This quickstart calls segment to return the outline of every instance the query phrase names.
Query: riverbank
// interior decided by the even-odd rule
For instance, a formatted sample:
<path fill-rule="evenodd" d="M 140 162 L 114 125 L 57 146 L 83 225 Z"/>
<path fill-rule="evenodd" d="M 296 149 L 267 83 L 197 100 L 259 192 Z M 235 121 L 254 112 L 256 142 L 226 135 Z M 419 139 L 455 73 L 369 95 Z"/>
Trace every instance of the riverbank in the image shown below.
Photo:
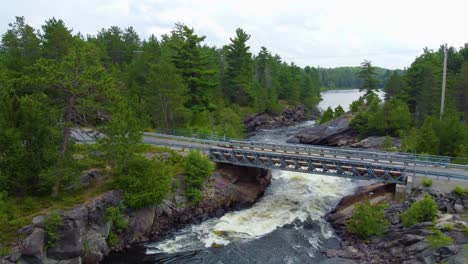
<path fill-rule="evenodd" d="M 467 263 L 467 254 L 468 237 L 467 230 L 468 196 L 461 196 L 451 193 L 441 193 L 433 189 L 417 189 L 407 197 L 405 201 L 400 202 L 393 199 L 390 191 L 382 192 L 382 187 L 366 187 L 353 195 L 344 197 L 334 210 L 328 214 L 326 218 L 334 228 L 341 241 L 339 249 L 326 249 L 321 252 L 329 258 L 341 258 L 346 263 L 409 263 L 413 264 L 426 263 Z M 362 240 L 347 232 L 346 223 L 351 216 L 354 205 L 364 199 L 369 199 L 371 203 L 387 202 L 391 205 L 385 209 L 385 216 L 390 224 L 382 237 L 372 237 L 367 240 Z M 410 208 L 411 204 L 423 198 L 425 192 L 431 195 L 436 202 L 439 209 L 438 219 L 434 223 L 425 222 L 409 227 L 402 225 L 401 214 Z M 449 237 L 454 241 L 445 245 L 435 246 L 431 238 L 435 233 L 437 229 L 445 236 Z"/>
<path fill-rule="evenodd" d="M 46 215 L 35 216 L 31 224 L 18 230 L 18 235 L 22 238 L 15 244 L 11 253 L 0 260 L 0 264 L 28 263 L 99 263 L 111 252 L 120 251 L 137 243 L 153 240 L 158 240 L 170 233 L 187 225 L 199 223 L 213 217 L 220 217 L 229 210 L 237 210 L 251 206 L 264 192 L 271 180 L 271 173 L 267 170 L 226 165 L 219 165 L 217 169 L 209 178 L 205 184 L 202 201 L 196 205 L 187 204 L 183 196 L 176 195 L 165 200 L 159 205 L 136 210 L 123 208 L 121 218 L 128 222 L 124 230 L 116 234 L 117 240 L 109 238 L 115 230 L 115 223 L 106 216 L 106 208 L 116 208 L 122 205 L 122 197 L 121 192 L 116 190 L 108 192 L 83 204 L 77 205 L 71 210 L 57 212 L 63 220 L 56 232 L 59 239 L 54 243 L 50 243 L 51 237 L 46 228 Z"/>

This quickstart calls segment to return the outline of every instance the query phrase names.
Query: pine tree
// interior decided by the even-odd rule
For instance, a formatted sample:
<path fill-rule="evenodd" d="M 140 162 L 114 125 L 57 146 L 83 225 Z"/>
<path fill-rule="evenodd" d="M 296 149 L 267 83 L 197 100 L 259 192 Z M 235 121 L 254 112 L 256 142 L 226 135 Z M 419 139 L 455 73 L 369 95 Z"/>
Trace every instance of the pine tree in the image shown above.
<path fill-rule="evenodd" d="M 256 100 L 253 90 L 253 74 L 252 76 L 253 66 L 252 56 L 249 51 L 250 47 L 246 43 L 251 37 L 242 29 L 238 28 L 236 31 L 236 37 L 230 39 L 231 43 L 227 47 L 227 56 L 226 60 L 227 64 L 226 75 L 226 81 L 228 88 L 228 97 L 230 98 L 230 102 L 234 102 L 241 105 L 253 105 Z"/>
<path fill-rule="evenodd" d="M 393 72 L 390 78 L 384 88 L 385 94 L 385 101 L 388 101 L 400 92 L 402 85 L 403 85 L 401 77 L 398 73 L 397 71 L 393 71 Z"/>
<path fill-rule="evenodd" d="M 428 116 L 425 120 L 421 128 L 419 129 L 418 134 L 416 149 L 418 153 L 433 154 L 438 154 L 439 150 L 439 140 L 437 137 L 433 128 L 433 124 L 432 117 Z"/>
<path fill-rule="evenodd" d="M 376 75 L 375 68 L 372 64 L 371 61 L 364 60 L 361 64 L 361 68 L 359 73 L 359 77 L 363 80 L 363 82 L 360 88 L 361 91 L 364 90 L 366 91 L 366 95 L 372 92 L 373 91 L 378 89 L 377 82 L 375 75 Z"/>
<path fill-rule="evenodd" d="M 320 120 L 320 124 L 324 123 L 333 119 L 334 117 L 333 109 L 330 107 L 328 107 L 324 113 L 323 113 L 321 118 Z"/>

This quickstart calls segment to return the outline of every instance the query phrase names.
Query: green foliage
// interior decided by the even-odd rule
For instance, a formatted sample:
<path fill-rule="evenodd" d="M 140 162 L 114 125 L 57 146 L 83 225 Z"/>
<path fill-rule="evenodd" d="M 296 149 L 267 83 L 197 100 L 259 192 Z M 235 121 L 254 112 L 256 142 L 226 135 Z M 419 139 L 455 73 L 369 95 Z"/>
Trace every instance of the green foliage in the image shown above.
<path fill-rule="evenodd" d="M 399 71 L 393 71 L 393 72 L 384 88 L 385 94 L 385 101 L 388 101 L 393 98 L 400 93 L 400 89 L 401 90 L 403 85 L 403 81 L 402 78 L 398 72 Z"/>
<path fill-rule="evenodd" d="M 334 68 L 317 68 L 320 76 L 321 83 L 324 89 L 321 90 L 344 89 L 355 89 L 361 87 L 364 81 L 359 77 L 359 72 L 361 71 L 361 67 L 338 67 Z M 379 88 L 383 88 L 386 83 L 391 81 L 388 79 L 391 78 L 392 72 L 391 70 L 375 67 L 376 78 Z M 401 73 L 401 70 L 397 70 L 393 72 Z"/>
<path fill-rule="evenodd" d="M 201 200 L 202 196 L 200 192 L 207 177 L 211 175 L 214 170 L 214 166 L 212 162 L 208 158 L 197 151 L 190 151 L 185 160 L 185 184 L 186 182 L 185 190 L 187 198 L 191 202 L 195 204 Z"/>
<path fill-rule="evenodd" d="M 45 229 L 47 237 L 47 246 L 51 247 L 55 247 L 56 246 L 58 241 L 62 238 L 62 234 L 60 233 L 60 229 L 63 225 L 63 217 L 56 212 L 54 212 L 49 214 L 45 220 L 44 225 L 45 223 Z"/>
<path fill-rule="evenodd" d="M 416 146 L 416 151 L 420 153 L 431 154 L 437 154 L 439 150 L 439 144 L 440 142 L 433 129 L 432 124 L 432 117 L 428 116 L 424 122 L 423 126 L 419 129 L 418 134 L 418 136 Z"/>
<path fill-rule="evenodd" d="M 412 121 L 410 113 L 405 103 L 398 99 L 392 99 L 389 101 L 382 104 L 378 98 L 372 93 L 365 97 L 366 103 L 360 102 L 355 103 L 353 110 L 360 109 L 349 124 L 354 128 L 364 137 L 372 135 L 381 136 L 387 135 L 398 136 L 400 132 L 408 130 Z"/>
<path fill-rule="evenodd" d="M 426 187 L 431 187 L 433 183 L 433 180 L 429 178 L 425 177 L 422 179 L 422 185 Z"/>
<path fill-rule="evenodd" d="M 328 107 L 325 112 L 323 112 L 322 116 L 319 123 L 321 124 L 329 121 L 334 119 L 334 115 L 335 115 L 332 108 L 330 107 Z"/>
<path fill-rule="evenodd" d="M 453 224 L 449 223 L 448 223 L 443 226 L 443 230 L 448 232 L 453 231 L 454 227 Z"/>
<path fill-rule="evenodd" d="M 378 236 L 382 235 L 385 231 L 389 223 L 385 218 L 384 209 L 388 206 L 385 204 L 379 204 L 373 205 L 367 200 L 355 206 L 351 219 L 347 224 L 347 228 L 348 232 L 356 235 L 362 239 L 366 239 L 372 236 Z"/>
<path fill-rule="evenodd" d="M 363 82 L 360 88 L 360 90 L 365 90 L 367 95 L 368 94 L 378 89 L 377 82 L 376 77 L 375 79 L 376 74 L 376 70 L 374 66 L 372 66 L 371 61 L 364 60 L 361 64 L 361 69 L 359 73 L 359 77 L 363 80 Z"/>
<path fill-rule="evenodd" d="M 467 187 L 466 189 L 465 187 L 461 185 L 457 185 L 453 190 L 452 192 L 457 195 L 460 196 L 462 196 L 468 193 Z"/>
<path fill-rule="evenodd" d="M 107 207 L 105 213 L 105 217 L 106 221 L 108 221 L 112 223 L 112 230 L 118 234 L 122 232 L 127 228 L 128 224 L 128 220 L 124 217 L 123 212 L 122 214 L 123 209 L 119 207 Z"/>
<path fill-rule="evenodd" d="M 123 197 L 126 205 L 132 208 L 142 208 L 151 205 L 158 205 L 164 198 L 167 194 L 170 188 L 170 176 L 168 172 L 168 169 L 163 162 L 156 160 L 149 160 L 143 157 L 136 156 L 127 161 L 125 165 L 121 170 L 121 174 L 118 176 L 117 181 L 119 188 L 124 191 Z"/>
<path fill-rule="evenodd" d="M 107 242 L 111 247 L 113 246 L 117 246 L 120 242 L 120 240 L 116 234 L 112 232 L 110 232 L 107 238 Z"/>
<path fill-rule="evenodd" d="M 468 237 L 468 227 L 466 224 L 462 229 L 462 230 L 466 237 L 467 235 Z"/>
<path fill-rule="evenodd" d="M 446 246 L 450 246 L 454 241 L 452 238 L 446 235 L 442 232 L 439 230 L 434 230 L 432 234 L 427 237 L 430 243 L 431 247 L 436 248 L 438 248 Z"/>
<path fill-rule="evenodd" d="M 342 105 L 338 105 L 334 110 L 334 117 L 335 119 L 339 117 L 345 113 L 344 109 L 340 106 Z"/>
<path fill-rule="evenodd" d="M 403 221 L 404 226 L 408 227 L 422 222 L 428 221 L 432 221 L 437 218 L 438 207 L 433 197 L 428 194 L 424 194 L 423 199 L 418 201 L 414 202 L 408 210 L 401 215 L 402 223 Z"/>
<path fill-rule="evenodd" d="M 383 145 L 384 150 L 388 151 L 392 151 L 394 150 L 393 143 L 393 138 L 389 136 L 385 136 L 384 140 Z"/>

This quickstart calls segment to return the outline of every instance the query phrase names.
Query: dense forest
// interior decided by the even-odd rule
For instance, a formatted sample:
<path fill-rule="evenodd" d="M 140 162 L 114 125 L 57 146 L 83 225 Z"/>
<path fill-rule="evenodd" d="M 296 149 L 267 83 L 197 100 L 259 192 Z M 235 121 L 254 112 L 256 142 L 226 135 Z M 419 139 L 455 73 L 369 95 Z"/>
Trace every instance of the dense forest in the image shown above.
<path fill-rule="evenodd" d="M 394 136 L 404 139 L 400 151 L 457 157 L 456 162 L 468 163 L 468 127 L 467 123 L 468 115 L 468 43 L 459 50 L 451 46 L 448 50 L 448 57 L 446 91 L 444 113 L 440 116 L 443 61 L 444 52 L 442 47 L 436 51 L 425 49 L 422 55 L 418 56 L 408 69 L 403 72 L 393 71 L 384 89 L 386 99 L 382 102 L 372 91 L 376 89 L 377 75 L 375 68 L 365 61 L 362 65 L 359 75 L 363 82 L 361 88 L 367 90 L 366 95 L 353 103 L 350 108 L 355 115 L 350 124 L 358 130 L 362 137 L 371 136 Z"/>
<path fill-rule="evenodd" d="M 12 195 L 19 197 L 51 195 L 58 198 L 64 188 L 70 189 L 78 179 L 80 172 L 94 166 L 105 168 L 111 176 L 126 175 L 127 180 L 117 181 L 118 187 L 136 195 L 147 190 L 156 201 L 164 196 L 158 191 L 167 187 L 165 179 L 174 164 L 181 168 L 189 161 L 179 158 L 167 169 L 159 162 L 148 162 L 141 158 L 142 153 L 149 150 L 142 143 L 142 131 L 147 130 L 180 129 L 202 133 L 241 137 L 244 133 L 243 119 L 245 115 L 263 111 L 276 113 L 289 106 L 302 105 L 309 109 L 314 108 L 320 99 L 320 82 L 317 70 L 310 67 L 301 68 L 293 63 L 287 63 L 264 47 L 256 54 L 252 54 L 248 45 L 250 35 L 238 28 L 224 47 L 209 47 L 204 41 L 206 37 L 196 34 L 194 29 L 182 24 L 176 24 L 170 34 L 142 39 L 132 27 L 127 28 L 111 27 L 87 36 L 72 31 L 62 20 L 53 18 L 46 21 L 39 30 L 27 24 L 23 17 L 18 17 L 2 35 L 0 45 L 0 228 L 3 213 L 14 220 L 13 210 L 2 206 L 2 200 Z M 77 144 L 77 135 L 92 133 L 94 128 L 106 135 L 92 145 Z M 193 188 L 187 191 L 190 197 L 198 197 Z M 158 175 L 159 181 L 149 179 L 153 174 Z M 202 159 L 193 154 L 198 163 L 203 164 Z M 200 180 L 194 180 L 194 186 L 200 187 Z M 133 201 L 130 205 L 146 204 Z M 135 189 L 140 180 L 141 186 Z"/>
<path fill-rule="evenodd" d="M 317 68 L 319 75 L 320 81 L 322 85 L 322 89 L 326 90 L 335 89 L 356 89 L 362 86 L 362 79 L 359 77 L 360 67 L 356 66 L 357 67 L 347 67 L 325 68 Z M 377 84 L 379 88 L 383 88 L 387 82 L 391 75 L 393 71 L 379 67 L 375 67 L 376 78 Z M 400 74 L 404 71 L 400 70 L 394 70 Z"/>

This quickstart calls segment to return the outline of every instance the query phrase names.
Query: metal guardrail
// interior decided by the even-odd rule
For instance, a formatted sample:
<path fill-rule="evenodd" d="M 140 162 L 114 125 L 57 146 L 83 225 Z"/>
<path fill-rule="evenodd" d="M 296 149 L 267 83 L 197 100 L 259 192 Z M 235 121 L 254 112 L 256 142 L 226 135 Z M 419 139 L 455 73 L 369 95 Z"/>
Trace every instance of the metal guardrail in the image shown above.
<path fill-rule="evenodd" d="M 342 177 L 365 179 L 376 179 L 381 181 L 401 183 L 406 180 L 406 175 L 444 177 L 458 179 L 468 180 L 468 175 L 461 175 L 453 173 L 439 171 L 432 169 L 425 170 L 405 165 L 398 166 L 391 163 L 378 163 L 361 160 L 355 160 L 344 158 L 307 155 L 292 153 L 285 153 L 235 148 L 237 149 L 218 147 L 213 143 L 227 143 L 223 142 L 203 139 L 188 138 L 168 135 L 162 135 L 166 138 L 172 139 L 176 137 L 182 140 L 176 141 L 166 142 L 156 141 L 147 143 L 155 145 L 188 149 L 198 149 L 210 153 L 210 157 L 213 161 L 218 162 L 230 163 L 237 165 L 275 169 L 279 169 L 300 172 L 311 172 Z M 258 163 L 249 161 L 248 156 L 253 157 L 261 157 L 271 161 L 273 159 L 287 161 L 289 162 L 275 162 L 280 165 L 274 165 L 266 163 Z M 213 151 L 225 153 L 234 153 L 241 156 L 241 159 L 224 159 L 212 156 Z M 402 172 L 403 178 L 396 177 L 389 178 L 392 171 Z M 337 169 L 328 169 L 323 170 L 324 166 L 328 166 L 331 164 L 343 168 L 343 170 Z M 284 165 L 291 163 L 292 159 L 294 167 Z M 308 161 L 312 162 L 313 168 L 306 162 Z M 367 172 L 362 172 L 364 167 Z M 152 136 L 158 136 L 154 132 Z M 148 132 L 144 134 L 151 136 Z M 350 167 L 353 172 L 350 174 Z M 199 144 L 193 144 L 194 141 Z M 385 174 L 386 170 L 389 173 Z"/>
<path fill-rule="evenodd" d="M 429 166 L 446 167 L 462 169 L 468 169 L 468 165 L 461 165 L 450 163 L 450 157 L 426 155 L 402 154 L 387 152 L 380 152 L 364 150 L 359 150 L 346 148 L 328 147 L 312 145 L 296 144 L 277 144 L 262 142 L 257 142 L 242 140 L 221 140 L 203 139 L 183 136 L 179 136 L 156 133 L 150 133 L 148 132 L 144 134 L 148 136 L 165 138 L 211 145 L 222 146 L 231 148 L 235 147 L 240 148 L 252 149 L 256 148 L 273 151 L 273 152 L 288 151 L 297 153 L 302 152 L 309 155 L 331 155 L 336 157 L 341 156 L 344 158 L 353 158 L 361 160 L 373 160 L 378 161 L 402 163 L 406 165 L 410 164 L 415 165 Z"/>

